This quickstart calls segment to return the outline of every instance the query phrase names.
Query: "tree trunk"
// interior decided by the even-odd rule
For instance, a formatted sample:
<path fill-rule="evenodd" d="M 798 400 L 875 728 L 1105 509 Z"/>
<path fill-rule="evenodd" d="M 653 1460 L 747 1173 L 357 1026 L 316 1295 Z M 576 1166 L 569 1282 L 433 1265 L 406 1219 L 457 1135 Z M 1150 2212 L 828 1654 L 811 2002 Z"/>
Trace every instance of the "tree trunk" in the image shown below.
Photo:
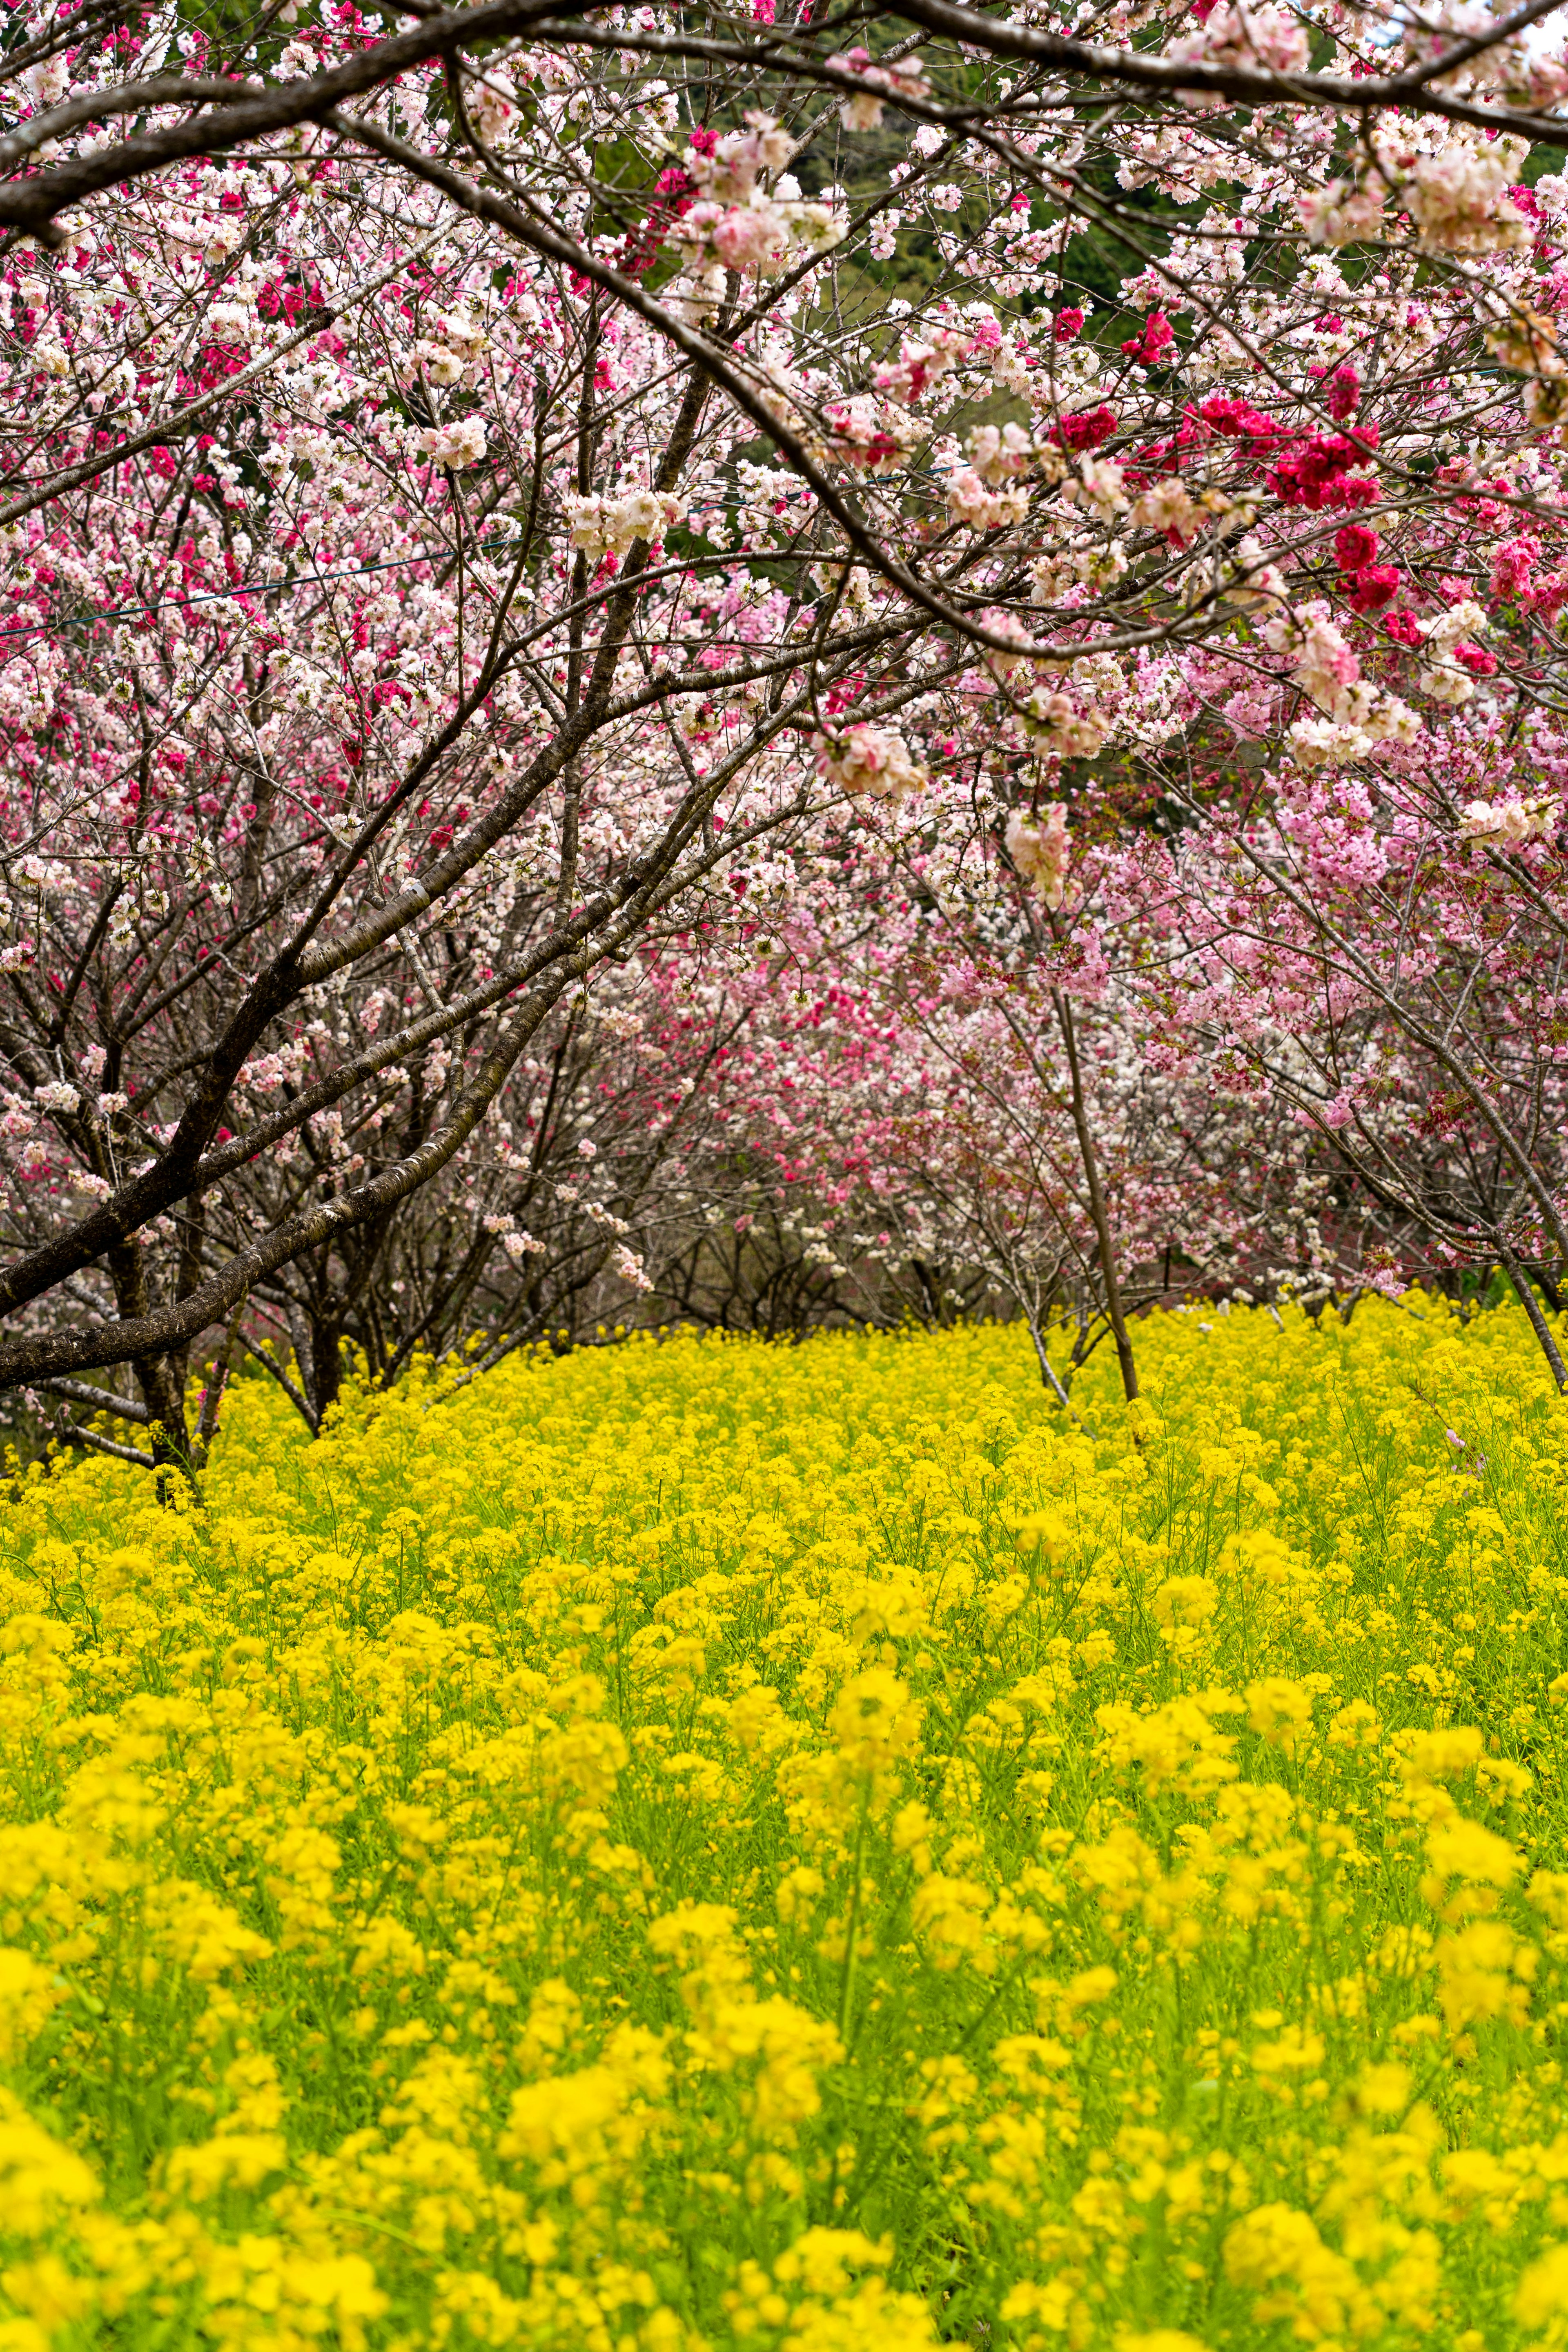
<path fill-rule="evenodd" d="M 1070 1006 L 1059 989 L 1053 987 L 1052 997 L 1063 1036 L 1068 1064 L 1073 1121 L 1089 1195 L 1106 1300 L 1107 1313 L 1115 1342 L 1125 1399 L 1131 1404 L 1140 1394 L 1135 1359 L 1123 1307 L 1112 1241 L 1089 1118 Z"/>
<path fill-rule="evenodd" d="M 1503 1252 L 1503 1262 L 1510 1281 L 1528 1316 L 1560 1394 L 1568 1394 L 1568 1369 L 1543 1313 L 1529 1275 L 1523 1271 L 1510 1253 Z"/>
<path fill-rule="evenodd" d="M 160 1469 L 175 1468 L 188 1480 L 194 1475 L 190 1439 L 184 1413 L 184 1351 L 176 1354 L 158 1354 L 134 1359 L 132 1368 L 150 1417 L 148 1433 L 153 1459 Z M 109 1252 L 108 1264 L 118 1311 L 122 1318 L 146 1315 L 149 1306 L 143 1257 L 140 1244 L 132 1240 Z"/>

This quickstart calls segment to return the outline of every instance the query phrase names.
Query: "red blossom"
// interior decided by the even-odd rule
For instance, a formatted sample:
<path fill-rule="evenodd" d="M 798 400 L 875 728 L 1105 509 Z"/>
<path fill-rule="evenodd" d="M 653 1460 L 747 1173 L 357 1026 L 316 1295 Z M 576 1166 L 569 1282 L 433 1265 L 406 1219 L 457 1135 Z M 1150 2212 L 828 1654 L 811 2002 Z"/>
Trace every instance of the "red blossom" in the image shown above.
<path fill-rule="evenodd" d="M 1388 604 L 1400 590 L 1401 573 L 1395 565 L 1385 563 L 1365 565 L 1357 570 L 1352 577 L 1352 610 L 1363 614 L 1376 612 Z"/>
<path fill-rule="evenodd" d="M 1333 542 L 1336 559 L 1342 572 L 1354 572 L 1376 562 L 1380 542 L 1376 531 L 1367 525 L 1352 523 L 1342 526 L 1335 534 Z"/>
<path fill-rule="evenodd" d="M 1361 380 L 1355 368 L 1347 362 L 1340 367 L 1330 380 L 1325 395 L 1325 404 L 1331 415 L 1342 423 L 1359 408 L 1361 395 Z"/>
<path fill-rule="evenodd" d="M 1068 450 L 1077 452 L 1092 451 L 1100 446 L 1114 434 L 1118 421 L 1116 412 L 1106 404 L 1065 418 L 1053 434 Z"/>
<path fill-rule="evenodd" d="M 1151 311 L 1140 334 L 1123 341 L 1121 346 L 1122 353 L 1135 363 L 1146 365 L 1159 364 L 1174 345 L 1174 333 L 1165 314 L 1158 310 Z"/>

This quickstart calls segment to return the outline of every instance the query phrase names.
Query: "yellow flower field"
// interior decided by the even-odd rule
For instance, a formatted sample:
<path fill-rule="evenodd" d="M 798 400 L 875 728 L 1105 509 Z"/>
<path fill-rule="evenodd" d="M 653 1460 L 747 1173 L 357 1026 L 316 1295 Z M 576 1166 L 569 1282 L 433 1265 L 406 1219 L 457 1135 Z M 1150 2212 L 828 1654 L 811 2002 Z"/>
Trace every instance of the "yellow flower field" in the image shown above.
<path fill-rule="evenodd" d="M 1092 1442 L 1049 1405 L 1018 1331 L 815 1342 L 791 1352 L 676 1338 L 513 1366 L 454 1396 L 417 1381 L 385 1402 L 357 1395 L 315 1446 L 259 1379 L 234 1393 L 200 1506 L 161 1508 L 145 1475 L 108 1461 L 19 1480 L 0 1515 L 0 2348 L 500 2346 L 897 2352 L 943 2343 L 1136 2352 L 1264 2347 L 1568 2345 L 1568 1423 L 1517 1308 L 1459 1326 L 1436 1301 L 1331 1317 L 1179 1314 L 1139 1327 L 1151 1406 L 1136 1444 L 1091 1366 Z"/>

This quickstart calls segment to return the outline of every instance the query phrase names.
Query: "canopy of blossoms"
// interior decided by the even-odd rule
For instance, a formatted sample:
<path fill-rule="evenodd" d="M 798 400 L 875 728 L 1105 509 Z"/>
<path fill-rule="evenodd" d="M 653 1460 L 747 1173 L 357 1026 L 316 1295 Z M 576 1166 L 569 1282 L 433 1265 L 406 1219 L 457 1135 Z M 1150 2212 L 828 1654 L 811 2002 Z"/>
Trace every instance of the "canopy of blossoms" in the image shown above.
<path fill-rule="evenodd" d="M 5 1234 L 0 1382 L 145 1422 L 156 1458 L 189 1459 L 186 1375 L 275 1333 L 273 1366 L 320 1418 L 348 1334 L 391 1369 L 479 1324 L 499 1346 L 696 1265 L 695 1171 L 736 1217 L 804 1182 L 826 1203 L 854 1160 L 858 1263 L 968 1265 L 1038 1318 L 1072 1292 L 1083 1331 L 1105 1316 L 1134 1391 L 1126 1313 L 1172 1275 L 1403 1280 L 1414 1265 L 1501 1265 L 1527 1294 L 1568 1255 L 1563 1136 L 1565 499 L 1568 77 L 1550 8 L 1210 5 L 991 11 L 926 0 L 821 28 L 787 4 L 551 13 L 537 0 L 363 16 L 347 0 L 264 7 L 219 41 L 173 8 L 18 10 L 0 58 L 15 122 L 0 140 L 0 1097 Z M 839 1011 L 796 1122 L 777 1071 L 822 988 Z M 921 1153 L 910 1120 L 940 1101 L 944 1150 Z"/>

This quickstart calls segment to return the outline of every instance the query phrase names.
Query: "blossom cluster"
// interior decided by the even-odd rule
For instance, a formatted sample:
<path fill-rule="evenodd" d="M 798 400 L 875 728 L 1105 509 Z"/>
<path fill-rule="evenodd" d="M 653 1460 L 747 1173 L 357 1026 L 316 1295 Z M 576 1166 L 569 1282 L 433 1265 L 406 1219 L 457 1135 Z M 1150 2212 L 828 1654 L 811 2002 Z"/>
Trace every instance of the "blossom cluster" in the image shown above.
<path fill-rule="evenodd" d="M 833 736 L 821 739 L 817 755 L 818 771 L 850 794 L 865 794 L 875 800 L 897 802 L 917 793 L 925 780 L 923 772 L 912 757 L 903 736 L 895 730 L 856 721 Z"/>
<path fill-rule="evenodd" d="M 679 496 L 636 486 L 605 493 L 568 496 L 564 501 L 572 547 L 588 553 L 626 554 L 638 541 L 658 541 L 685 518 L 686 503 Z"/>

